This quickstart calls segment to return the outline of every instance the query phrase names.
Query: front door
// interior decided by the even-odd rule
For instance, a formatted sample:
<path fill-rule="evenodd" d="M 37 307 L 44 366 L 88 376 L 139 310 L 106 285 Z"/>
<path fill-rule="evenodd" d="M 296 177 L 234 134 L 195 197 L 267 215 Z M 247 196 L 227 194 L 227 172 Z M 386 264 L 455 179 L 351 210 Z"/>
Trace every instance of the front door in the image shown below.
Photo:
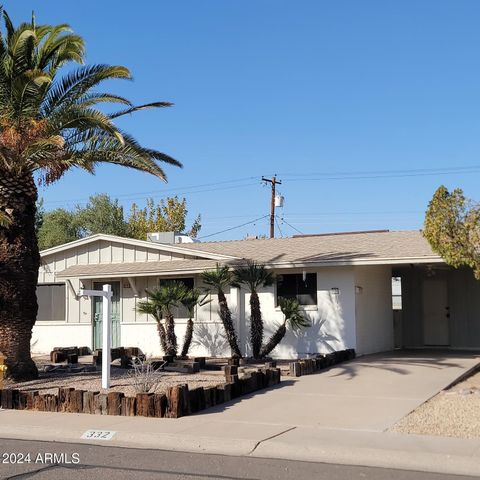
<path fill-rule="evenodd" d="M 112 288 L 112 329 L 111 331 L 112 335 L 111 344 L 112 348 L 119 347 L 120 345 L 120 282 L 108 282 Z M 103 297 L 93 297 L 93 349 L 102 349 L 102 313 Z M 94 290 L 102 290 L 104 282 L 94 282 L 93 287 Z"/>
<path fill-rule="evenodd" d="M 447 283 L 445 279 L 425 279 L 423 282 L 423 322 L 424 344 L 427 346 L 446 346 L 450 344 L 449 335 L 449 310 L 447 296 Z"/>

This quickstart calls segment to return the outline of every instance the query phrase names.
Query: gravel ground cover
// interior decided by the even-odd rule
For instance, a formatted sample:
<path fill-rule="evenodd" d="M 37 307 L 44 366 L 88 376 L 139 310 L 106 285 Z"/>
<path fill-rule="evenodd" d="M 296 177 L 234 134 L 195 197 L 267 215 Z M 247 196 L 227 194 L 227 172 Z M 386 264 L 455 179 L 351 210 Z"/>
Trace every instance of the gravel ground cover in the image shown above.
<path fill-rule="evenodd" d="M 38 390 L 41 394 L 48 393 L 57 393 L 58 387 L 72 387 L 79 390 L 97 391 L 104 393 L 111 391 L 123 392 L 124 394 L 134 396 L 136 392 L 133 386 L 132 370 L 127 370 L 111 365 L 111 387 L 108 391 L 101 388 L 101 368 L 94 372 L 71 373 L 65 372 L 58 373 L 41 371 L 44 365 L 50 364 L 48 357 L 34 357 L 41 374 L 38 379 L 26 382 L 6 382 L 6 387 L 32 391 Z M 201 371 L 200 373 L 188 374 L 173 372 L 159 372 L 154 375 L 159 379 L 155 393 L 163 393 L 170 387 L 179 384 L 188 384 L 190 390 L 199 387 L 212 387 L 224 383 L 225 377 L 223 371 Z"/>
<path fill-rule="evenodd" d="M 480 370 L 451 388 L 441 392 L 405 417 L 391 429 L 395 432 L 413 434 L 446 436 L 464 438 L 480 438 Z"/>

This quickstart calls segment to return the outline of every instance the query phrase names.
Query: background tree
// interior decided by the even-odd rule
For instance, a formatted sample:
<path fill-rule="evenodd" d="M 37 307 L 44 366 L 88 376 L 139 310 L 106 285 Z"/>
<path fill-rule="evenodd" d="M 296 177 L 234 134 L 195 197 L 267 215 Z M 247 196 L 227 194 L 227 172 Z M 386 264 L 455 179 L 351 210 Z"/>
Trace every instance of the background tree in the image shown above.
<path fill-rule="evenodd" d="M 132 204 L 130 215 L 128 220 L 129 236 L 142 240 L 147 240 L 147 233 L 154 232 L 166 232 L 170 231 L 179 232 L 184 232 L 195 238 L 201 228 L 201 216 L 198 215 L 188 231 L 185 231 L 186 227 L 186 218 L 188 211 L 185 197 L 181 200 L 177 196 L 164 198 L 157 205 L 152 198 L 148 199 L 145 209 L 139 208 L 137 204 Z"/>
<path fill-rule="evenodd" d="M 42 224 L 38 232 L 38 243 L 40 250 L 46 249 L 65 243 L 79 239 L 81 230 L 77 222 L 75 213 L 60 208 L 49 212 L 47 212 L 43 215 Z"/>
<path fill-rule="evenodd" d="M 219 313 L 231 351 L 232 357 L 238 358 L 242 357 L 238 344 L 238 341 L 231 314 L 224 291 L 228 287 L 232 284 L 233 279 L 232 274 L 228 266 L 221 267 L 217 264 L 216 269 L 203 272 L 202 277 L 203 282 L 213 290 L 217 294 L 218 298 L 220 312 Z"/>
<path fill-rule="evenodd" d="M 115 235 L 124 237 L 128 235 L 128 226 L 124 218 L 124 212 L 123 208 L 119 203 L 117 199 L 113 200 L 106 194 L 100 194 L 91 196 L 85 207 L 77 206 L 75 213 L 75 221 L 79 227 L 81 237 L 102 233 L 105 234 Z"/>
<path fill-rule="evenodd" d="M 282 340 L 285 337 L 288 325 L 293 331 L 308 327 L 309 327 L 310 323 L 304 315 L 297 299 L 289 298 L 291 299 L 279 298 L 279 305 L 284 316 L 284 320 L 273 334 L 268 341 L 262 348 L 260 354 L 260 358 L 263 358 L 270 354 L 273 350 Z"/>
<path fill-rule="evenodd" d="M 35 177 L 47 185 L 57 181 L 71 168 L 80 168 L 92 174 L 100 163 L 116 164 L 147 172 L 165 180 L 165 173 L 158 162 L 179 166 L 179 162 L 160 152 L 143 146 L 116 126 L 115 119 L 148 107 L 169 107 L 171 103 L 159 102 L 135 106 L 127 98 L 95 89 L 106 81 L 113 79 L 132 79 L 129 70 L 122 66 L 95 65 L 71 68 L 71 62 L 84 63 L 84 39 L 72 33 L 68 25 L 38 25 L 34 18 L 15 27 L 7 13 L 3 11 L 4 29 L 0 36 L 0 209 L 9 219 L 0 229 L 0 349 L 6 356 L 8 375 L 18 380 L 27 380 L 38 376 L 38 371 L 30 353 L 31 336 L 38 309 L 36 290 L 40 258 L 35 228 L 38 193 Z M 121 109 L 107 114 L 98 106 L 105 103 L 121 105 Z"/>
<path fill-rule="evenodd" d="M 233 273 L 234 285 L 238 286 L 242 285 L 246 285 L 250 293 L 250 336 L 252 348 L 252 354 L 254 358 L 260 358 L 260 352 L 263 341 L 263 322 L 261 312 L 260 301 L 258 295 L 258 289 L 262 287 L 273 285 L 274 278 L 273 273 L 264 266 L 255 262 L 249 261 L 245 267 L 236 268 Z"/>
<path fill-rule="evenodd" d="M 442 185 L 437 190 L 429 204 L 426 214 L 423 233 L 434 251 L 440 255 L 450 265 L 454 267 L 467 266 L 473 269 L 476 278 L 480 280 L 480 205 L 464 197 L 462 189 L 456 189 L 451 193 Z"/>

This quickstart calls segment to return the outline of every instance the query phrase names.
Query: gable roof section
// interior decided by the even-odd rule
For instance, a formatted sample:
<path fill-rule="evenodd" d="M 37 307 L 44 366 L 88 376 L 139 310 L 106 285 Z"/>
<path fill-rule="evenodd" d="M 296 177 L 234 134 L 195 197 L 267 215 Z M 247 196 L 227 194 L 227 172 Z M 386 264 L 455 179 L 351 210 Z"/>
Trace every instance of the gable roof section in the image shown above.
<path fill-rule="evenodd" d="M 360 232 L 304 236 L 285 238 L 196 243 L 189 249 L 205 253 L 222 254 L 242 259 L 249 259 L 270 265 L 280 266 L 303 265 L 313 264 L 318 265 L 379 264 L 424 263 L 440 263 L 444 260 L 433 251 L 420 231 L 376 231 L 372 232 Z"/>
<path fill-rule="evenodd" d="M 221 260 L 226 259 L 230 259 L 233 257 L 221 253 L 209 252 L 204 252 L 196 250 L 192 250 L 187 247 L 180 247 L 179 244 L 166 244 L 123 237 L 113 235 L 101 234 L 96 234 L 41 251 L 40 253 L 42 257 L 57 253 L 81 246 L 87 245 L 99 241 L 106 241 L 147 248 L 156 250 L 195 256 L 205 259 Z"/>

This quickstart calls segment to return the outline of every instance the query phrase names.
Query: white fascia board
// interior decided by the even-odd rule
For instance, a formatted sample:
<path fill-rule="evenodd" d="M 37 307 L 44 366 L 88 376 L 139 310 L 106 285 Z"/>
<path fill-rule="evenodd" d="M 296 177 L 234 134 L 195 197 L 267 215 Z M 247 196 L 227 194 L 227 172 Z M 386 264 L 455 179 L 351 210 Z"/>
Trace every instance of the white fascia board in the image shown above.
<path fill-rule="evenodd" d="M 195 249 L 190 249 L 187 247 L 180 247 L 173 245 L 134 239 L 112 235 L 100 234 L 90 236 L 47 249 L 40 252 L 41 257 L 43 257 L 97 241 L 107 241 L 153 249 L 188 255 L 190 256 L 216 260 L 231 259 L 237 259 L 238 257 L 207 252 Z"/>
<path fill-rule="evenodd" d="M 445 264 L 446 262 L 441 257 L 435 256 L 430 257 L 406 257 L 394 259 L 392 258 L 361 259 L 355 260 L 327 260 L 319 262 L 283 262 L 267 263 L 266 266 L 271 269 L 278 268 L 296 268 L 319 267 L 350 266 L 387 265 L 397 265 L 420 264 Z"/>

